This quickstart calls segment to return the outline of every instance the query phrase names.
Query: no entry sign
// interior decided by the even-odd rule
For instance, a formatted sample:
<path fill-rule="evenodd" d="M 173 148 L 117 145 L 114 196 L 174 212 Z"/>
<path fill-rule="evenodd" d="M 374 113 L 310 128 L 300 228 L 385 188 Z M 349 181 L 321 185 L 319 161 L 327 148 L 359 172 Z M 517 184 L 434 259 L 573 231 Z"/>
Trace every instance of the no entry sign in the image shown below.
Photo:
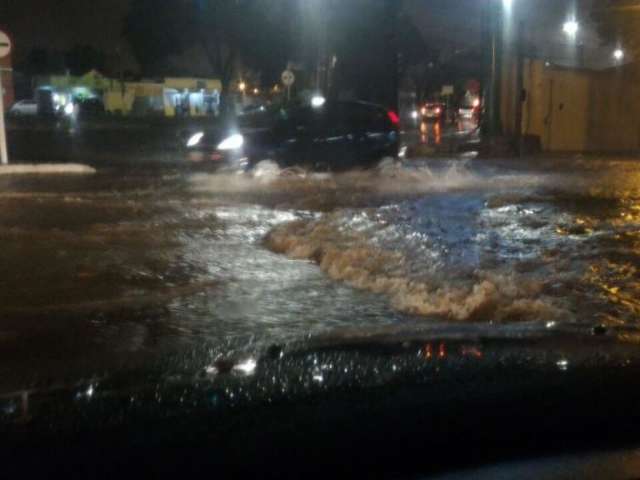
<path fill-rule="evenodd" d="M 10 54 L 12 45 L 11 46 L 11 41 L 7 34 L 3 33 L 5 32 L 0 31 L 0 58 L 4 58 Z"/>

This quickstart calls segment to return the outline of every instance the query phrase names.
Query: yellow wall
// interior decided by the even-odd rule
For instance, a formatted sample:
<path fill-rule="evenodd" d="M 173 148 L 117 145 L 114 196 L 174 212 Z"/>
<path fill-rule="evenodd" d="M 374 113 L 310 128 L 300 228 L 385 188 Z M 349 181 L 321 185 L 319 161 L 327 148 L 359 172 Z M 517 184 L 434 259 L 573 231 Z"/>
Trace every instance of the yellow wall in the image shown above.
<path fill-rule="evenodd" d="M 179 92 L 185 89 L 188 89 L 193 91 L 204 85 L 207 91 L 220 90 L 221 84 L 219 80 L 211 79 L 181 78 L 167 78 L 164 83 L 146 82 L 126 82 L 124 88 L 124 95 L 120 83 L 116 82 L 113 87 L 104 92 L 104 97 L 105 109 L 109 112 L 121 112 L 126 115 L 131 112 L 136 97 L 152 97 L 161 99 L 164 104 L 164 113 L 166 117 L 171 117 L 175 116 L 175 109 L 167 99 L 165 95 L 169 90 Z M 205 112 L 197 112 L 195 108 L 192 104 L 190 116 L 204 116 Z"/>
<path fill-rule="evenodd" d="M 182 90 L 186 89 L 193 90 L 198 90 L 202 88 L 209 91 L 217 90 L 221 92 L 222 86 L 221 81 L 216 79 L 181 78 L 175 78 L 169 77 L 165 79 L 164 84 L 166 88 L 174 88 L 178 90 Z"/>
<path fill-rule="evenodd" d="M 527 92 L 527 98 L 523 106 L 523 119 L 521 130 L 524 134 L 539 136 L 543 150 L 557 152 L 620 152 L 640 149 L 640 89 L 633 73 L 624 69 L 614 69 L 601 72 L 545 66 L 544 62 L 526 60 L 524 66 L 524 87 Z M 515 67 L 507 62 L 503 71 L 501 112 L 505 134 L 512 134 L 517 130 L 514 124 L 515 112 Z"/>
<path fill-rule="evenodd" d="M 632 151 L 640 148 L 640 89 L 637 78 L 633 71 L 628 69 L 613 69 L 598 75 L 594 78 L 591 102 L 591 119 L 589 135 L 591 140 L 591 149 L 603 151 Z"/>
<path fill-rule="evenodd" d="M 121 89 L 115 89 L 106 91 L 103 98 L 105 109 L 108 112 L 114 113 L 119 112 L 123 114 L 128 114 L 132 109 L 133 103 L 136 95 L 131 90 L 127 91 L 126 90 L 123 96 Z"/>

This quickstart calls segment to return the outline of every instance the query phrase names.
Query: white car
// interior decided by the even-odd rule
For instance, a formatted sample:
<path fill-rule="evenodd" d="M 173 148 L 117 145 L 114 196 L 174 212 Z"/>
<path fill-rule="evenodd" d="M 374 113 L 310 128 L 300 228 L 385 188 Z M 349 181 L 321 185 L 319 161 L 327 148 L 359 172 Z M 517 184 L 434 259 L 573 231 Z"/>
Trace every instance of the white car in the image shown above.
<path fill-rule="evenodd" d="M 36 100 L 22 100 L 15 103 L 11 108 L 8 113 L 13 116 L 33 116 L 37 115 L 38 111 L 38 106 Z"/>

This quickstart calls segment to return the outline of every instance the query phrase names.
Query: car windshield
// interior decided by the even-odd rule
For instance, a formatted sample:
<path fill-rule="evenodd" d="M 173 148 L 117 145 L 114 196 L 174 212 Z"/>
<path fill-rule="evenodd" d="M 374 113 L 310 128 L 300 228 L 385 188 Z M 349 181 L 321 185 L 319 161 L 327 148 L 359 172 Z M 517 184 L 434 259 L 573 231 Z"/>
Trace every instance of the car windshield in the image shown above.
<path fill-rule="evenodd" d="M 262 466 L 280 457 L 259 452 L 279 427 L 282 441 L 311 446 L 296 462 L 325 464 L 323 445 L 345 447 L 336 465 L 356 464 L 352 449 L 388 472 L 411 453 L 417 473 L 436 468 L 421 457 L 449 462 L 430 447 L 448 442 L 468 466 L 535 454 L 611 448 L 605 426 L 637 443 L 633 421 L 601 419 L 636 397 L 634 384 L 640 321 L 640 6 L 629 0 L 22 0 L 0 4 L 0 432 L 13 451 L 30 452 L 28 441 L 60 445 L 54 438 L 96 439 L 103 430 L 151 449 L 183 439 L 215 453 L 198 456 L 243 465 L 242 435 L 247 434 L 246 455 Z M 479 458 L 484 436 L 495 432 L 495 453 Z M 92 458 L 72 449 L 72 464 Z M 593 444 L 576 432 L 581 421 Z M 455 458 L 440 471 L 459 468 Z"/>

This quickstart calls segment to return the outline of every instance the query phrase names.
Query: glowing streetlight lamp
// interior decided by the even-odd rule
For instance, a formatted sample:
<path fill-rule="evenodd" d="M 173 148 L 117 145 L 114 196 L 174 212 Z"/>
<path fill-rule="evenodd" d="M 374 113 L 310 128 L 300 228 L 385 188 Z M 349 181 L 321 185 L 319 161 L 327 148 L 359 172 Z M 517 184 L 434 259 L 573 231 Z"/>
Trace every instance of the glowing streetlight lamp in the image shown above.
<path fill-rule="evenodd" d="M 245 82 L 243 81 L 241 81 L 238 86 L 239 90 L 243 93 L 245 92 L 247 86 Z"/>
<path fill-rule="evenodd" d="M 620 48 L 614 49 L 613 56 L 616 61 L 621 61 L 623 60 L 625 55 L 623 50 Z"/>
<path fill-rule="evenodd" d="M 563 25 L 563 32 L 568 36 L 574 39 L 578 32 L 579 28 L 579 23 L 574 19 L 566 21 Z"/>

